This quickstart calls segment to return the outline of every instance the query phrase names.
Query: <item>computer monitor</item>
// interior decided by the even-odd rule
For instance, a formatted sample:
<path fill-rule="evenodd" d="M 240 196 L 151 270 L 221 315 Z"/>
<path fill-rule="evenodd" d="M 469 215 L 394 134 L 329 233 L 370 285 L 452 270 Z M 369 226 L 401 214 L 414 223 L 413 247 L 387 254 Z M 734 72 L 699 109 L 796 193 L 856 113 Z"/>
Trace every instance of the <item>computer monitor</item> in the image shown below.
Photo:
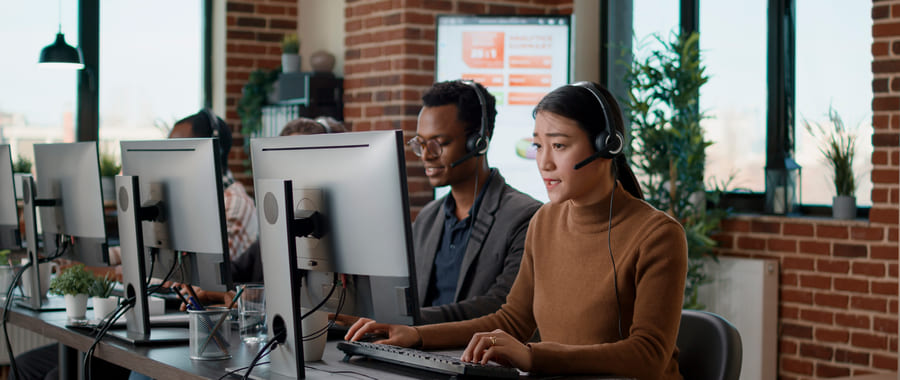
<path fill-rule="evenodd" d="M 34 158 L 36 179 L 25 176 L 23 186 L 23 205 L 25 217 L 27 254 L 31 263 L 36 263 L 39 249 L 43 248 L 43 255 L 46 259 L 57 255 L 92 266 L 105 266 L 108 262 L 108 249 L 100 178 L 97 142 L 34 144 Z M 45 303 L 38 297 L 30 297 L 21 303 L 30 308 L 43 310 L 64 308 L 64 304 L 57 302 Z M 32 280 L 22 285 L 31 287 L 31 294 L 40 294 L 40 271 L 35 271 L 33 266 L 28 269 L 31 275 L 24 276 Z M 43 238 L 39 243 L 36 231 L 35 212 L 39 212 Z"/>
<path fill-rule="evenodd" d="M 187 330 L 150 328 L 147 304 L 147 280 L 149 276 L 199 286 L 208 290 L 224 291 L 233 288 L 225 223 L 224 197 L 218 143 L 214 138 L 142 141 L 122 141 L 121 145 L 123 174 L 116 177 L 116 188 L 123 270 L 123 284 L 126 297 L 135 297 L 135 306 L 127 315 L 127 332 L 112 331 L 114 336 L 136 343 L 184 341 L 187 337 Z M 150 274 L 147 265 L 154 269 Z"/>
<path fill-rule="evenodd" d="M 17 249 L 21 247 L 21 239 L 20 235 L 18 211 L 14 183 L 15 178 L 12 169 L 12 160 L 10 145 L 3 143 L 0 147 L 0 184 L 0 249 Z"/>
<path fill-rule="evenodd" d="M 270 354 L 272 371 L 298 378 L 304 376 L 300 321 L 301 295 L 309 299 L 308 308 L 324 299 L 332 285 L 332 275 L 311 276 L 316 272 L 332 272 L 346 275 L 346 291 L 351 295 L 341 312 L 391 323 L 413 324 L 419 321 L 407 190 L 405 158 L 402 130 L 295 136 L 255 139 L 251 140 L 251 156 L 257 205 L 260 213 L 260 244 L 266 287 L 267 319 L 270 337 L 275 337 L 278 329 L 286 330 L 285 349 L 280 348 Z M 306 274 L 310 275 L 302 292 L 300 287 Z M 326 304 L 326 310 L 334 312 L 334 305 Z"/>

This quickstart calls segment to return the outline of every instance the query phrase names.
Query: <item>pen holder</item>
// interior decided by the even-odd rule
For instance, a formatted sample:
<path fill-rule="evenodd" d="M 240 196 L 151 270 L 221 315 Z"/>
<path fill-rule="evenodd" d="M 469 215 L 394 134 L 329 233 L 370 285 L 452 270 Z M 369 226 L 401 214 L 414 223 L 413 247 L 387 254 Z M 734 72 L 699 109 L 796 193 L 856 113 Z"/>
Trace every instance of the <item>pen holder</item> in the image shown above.
<path fill-rule="evenodd" d="M 211 307 L 204 310 L 188 310 L 189 316 L 189 340 L 190 358 L 196 360 L 218 360 L 231 358 L 230 352 L 232 329 L 230 325 L 233 321 L 228 316 L 230 312 L 228 308 L 216 307 Z M 218 322 L 224 318 L 223 323 Z"/>

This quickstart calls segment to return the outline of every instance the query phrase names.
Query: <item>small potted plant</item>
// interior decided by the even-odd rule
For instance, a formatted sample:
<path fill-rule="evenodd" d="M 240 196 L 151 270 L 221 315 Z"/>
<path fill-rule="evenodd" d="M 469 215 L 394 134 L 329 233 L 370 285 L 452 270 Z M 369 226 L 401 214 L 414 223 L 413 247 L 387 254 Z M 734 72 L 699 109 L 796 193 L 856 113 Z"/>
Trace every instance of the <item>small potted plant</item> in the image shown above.
<path fill-rule="evenodd" d="M 95 319 L 104 319 L 118 307 L 118 297 L 112 297 L 112 292 L 116 283 L 108 273 L 103 276 L 96 276 L 88 291 L 93 307 Z"/>
<path fill-rule="evenodd" d="M 120 173 L 121 167 L 116 156 L 110 153 L 100 153 L 99 158 L 99 167 L 101 179 L 102 196 L 104 201 L 110 200 L 115 201 L 115 176 Z"/>
<path fill-rule="evenodd" d="M 804 120 L 804 126 L 811 135 L 820 140 L 820 150 L 824 156 L 828 165 L 832 170 L 832 177 L 836 194 L 833 198 L 832 212 L 834 219 L 856 219 L 856 203 L 855 192 L 857 188 L 857 182 L 853 170 L 853 165 L 856 151 L 857 131 L 846 127 L 841 117 L 833 107 L 829 107 L 828 119 L 831 124 L 831 129 L 821 124 Z"/>
<path fill-rule="evenodd" d="M 17 158 L 13 164 L 14 182 L 14 186 L 16 194 L 16 199 L 23 199 L 22 180 L 22 176 L 31 174 L 32 163 L 30 159 L 20 154 Z"/>
<path fill-rule="evenodd" d="M 65 298 L 67 316 L 72 319 L 84 319 L 86 314 L 86 308 L 88 297 L 88 292 L 94 281 L 94 277 L 90 272 L 86 270 L 84 264 L 77 264 L 64 270 L 50 281 L 49 290 L 50 294 L 63 295 Z"/>
<path fill-rule="evenodd" d="M 292 72 L 299 72 L 300 70 L 301 58 L 299 54 L 300 43 L 296 34 L 292 33 L 284 36 L 281 44 L 282 48 L 282 64 L 283 72 L 287 73 Z"/>
<path fill-rule="evenodd" d="M 9 257 L 11 251 L 8 249 L 0 250 L 0 291 L 2 291 L 2 295 L 6 294 L 12 284 L 12 281 L 14 277 L 14 268 L 11 264 Z"/>

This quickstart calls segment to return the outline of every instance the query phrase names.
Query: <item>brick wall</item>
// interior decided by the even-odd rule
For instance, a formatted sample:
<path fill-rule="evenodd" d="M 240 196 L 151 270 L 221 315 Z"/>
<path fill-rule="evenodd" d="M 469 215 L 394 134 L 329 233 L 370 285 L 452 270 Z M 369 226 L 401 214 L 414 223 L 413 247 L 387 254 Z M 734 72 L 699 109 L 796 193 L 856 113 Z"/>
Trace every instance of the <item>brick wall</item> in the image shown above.
<path fill-rule="evenodd" d="M 258 69 L 271 70 L 281 65 L 281 40 L 285 34 L 296 33 L 298 13 L 297 0 L 228 0 L 226 4 L 226 110 L 224 117 L 234 133 L 234 142 L 229 161 L 236 178 L 249 186 L 253 180 L 245 173 L 248 169 L 246 162 L 249 158 L 243 147 L 244 141 L 240 134 L 241 124 L 236 110 L 241 91 L 252 71 Z"/>
<path fill-rule="evenodd" d="M 572 0 L 497 0 L 493 1 L 385 0 L 348 0 L 345 12 L 346 51 L 345 56 L 345 118 L 354 131 L 400 129 L 405 130 L 408 139 L 415 134 L 417 116 L 421 106 L 420 96 L 434 81 L 435 71 L 435 15 L 443 14 L 571 14 Z M 407 150 L 408 182 L 413 216 L 426 203 L 432 199 L 432 192 L 419 159 Z"/>
<path fill-rule="evenodd" d="M 872 104 L 874 133 L 870 140 L 874 147 L 872 158 L 872 206 L 869 221 L 836 221 L 826 218 L 791 218 L 764 216 L 738 216 L 724 224 L 725 233 L 717 237 L 724 255 L 778 259 L 781 264 L 779 312 L 779 378 L 784 379 L 823 378 L 881 372 L 896 372 L 898 361 L 898 188 L 900 129 L 900 63 L 900 1 L 874 1 L 872 10 L 873 26 L 872 65 L 874 98 Z"/>

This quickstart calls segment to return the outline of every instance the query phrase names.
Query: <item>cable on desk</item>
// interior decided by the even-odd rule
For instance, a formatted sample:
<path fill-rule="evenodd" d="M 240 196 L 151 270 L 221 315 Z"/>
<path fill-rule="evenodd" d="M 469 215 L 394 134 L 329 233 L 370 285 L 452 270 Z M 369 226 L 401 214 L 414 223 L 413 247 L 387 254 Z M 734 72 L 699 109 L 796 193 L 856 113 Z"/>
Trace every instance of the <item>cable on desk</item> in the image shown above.
<path fill-rule="evenodd" d="M 283 340 L 286 333 L 285 331 L 279 333 L 279 336 L 272 337 L 253 359 L 242 379 L 244 380 L 248 380 L 251 373 L 253 369 L 258 363 L 261 358 L 265 356 L 277 347 L 279 339 Z"/>
<path fill-rule="evenodd" d="M 126 299 L 122 304 L 120 304 L 117 308 L 110 316 L 110 317 L 103 322 L 102 327 L 96 335 L 94 341 L 84 356 L 82 366 L 82 378 L 85 380 L 91 379 L 92 375 L 91 361 L 94 351 L 99 343 L 105 335 L 110 327 L 132 307 L 134 306 L 135 301 L 134 297 Z"/>
<path fill-rule="evenodd" d="M 14 289 L 21 278 L 25 270 L 29 268 L 32 265 L 30 261 L 22 267 L 15 275 L 13 280 L 6 293 L 6 298 L 4 306 L 2 322 L 2 327 L 5 338 L 5 342 L 8 353 L 11 369 L 16 379 L 22 379 L 15 361 L 14 353 L 12 349 L 10 339 L 7 330 L 7 325 L 9 312 Z"/>
<path fill-rule="evenodd" d="M 343 307 L 345 302 L 346 294 L 346 288 L 342 288 L 340 296 L 339 295 L 338 305 L 334 313 L 334 317 L 328 321 L 326 325 L 318 330 L 307 335 L 302 337 L 302 341 L 308 341 L 316 339 L 326 334 L 330 328 L 334 326 Z"/>
<path fill-rule="evenodd" d="M 238 372 L 249 368 L 249 366 L 238 368 L 237 368 L 225 373 L 219 378 L 216 380 L 222 380 L 227 377 L 231 375 L 235 375 Z M 263 362 L 256 364 L 259 365 L 264 365 L 272 363 L 267 361 L 268 362 Z"/>
<path fill-rule="evenodd" d="M 332 374 L 347 374 L 356 375 L 364 377 L 368 379 L 378 380 L 377 378 L 358 372 L 354 371 L 346 370 L 331 371 L 306 365 L 305 364 L 305 368 L 311 369 Z"/>

